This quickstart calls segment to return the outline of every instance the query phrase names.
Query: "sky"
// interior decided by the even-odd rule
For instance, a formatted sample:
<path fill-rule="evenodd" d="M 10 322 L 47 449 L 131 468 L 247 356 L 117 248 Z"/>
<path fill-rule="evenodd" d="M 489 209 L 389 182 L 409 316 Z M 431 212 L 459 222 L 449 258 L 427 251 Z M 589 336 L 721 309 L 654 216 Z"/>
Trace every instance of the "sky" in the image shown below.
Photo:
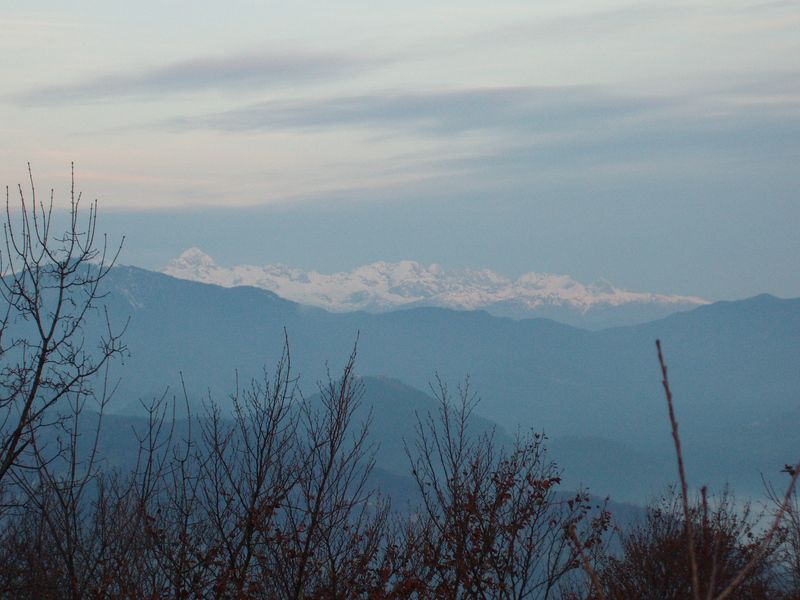
<path fill-rule="evenodd" d="M 374 261 L 409 259 L 451 267 L 489 268 L 512 277 L 528 271 L 564 273 L 586 282 L 605 279 L 628 289 L 731 299 L 766 293 L 800 297 L 800 5 L 794 0 L 589 1 L 535 2 L 528 0 L 458 1 L 224 2 L 0 1 L 0 182 L 12 188 L 26 181 L 29 161 L 39 190 L 53 188 L 57 203 L 67 197 L 73 160 L 77 187 L 100 204 L 99 229 L 126 239 L 121 262 L 157 269 L 191 245 L 201 247 L 223 265 L 281 263 L 327 273 Z"/>

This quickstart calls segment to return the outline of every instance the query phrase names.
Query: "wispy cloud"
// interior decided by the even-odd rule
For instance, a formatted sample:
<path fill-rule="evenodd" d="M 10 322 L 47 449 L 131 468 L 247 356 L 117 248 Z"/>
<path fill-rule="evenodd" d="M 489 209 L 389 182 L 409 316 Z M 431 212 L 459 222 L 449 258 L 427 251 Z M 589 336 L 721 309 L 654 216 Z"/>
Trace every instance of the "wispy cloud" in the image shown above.
<path fill-rule="evenodd" d="M 485 88 L 409 93 L 385 93 L 306 100 L 265 102 L 215 114 L 174 119 L 159 126 L 181 131 L 204 129 L 231 132 L 297 130 L 311 133 L 339 128 L 348 131 L 358 128 L 373 135 L 392 134 L 430 137 L 442 142 L 411 164 L 401 161 L 398 168 L 420 173 L 438 173 L 480 185 L 542 177 L 625 176 L 649 169 L 673 178 L 672 169 L 715 170 L 719 173 L 746 165 L 783 169 L 800 148 L 800 95 L 794 94 L 795 86 L 785 83 L 786 73 L 759 76 L 757 81 L 730 81 L 716 88 L 669 96 L 627 95 L 609 88 L 586 86 L 541 88 L 533 87 Z"/>
<path fill-rule="evenodd" d="M 719 87 L 729 96 L 734 96 L 751 94 L 757 94 L 788 102 L 794 101 L 795 105 L 800 105 L 800 69 L 777 69 L 767 70 L 754 74 L 727 81 Z"/>
<path fill-rule="evenodd" d="M 746 5 L 742 10 L 754 10 L 761 11 L 767 9 L 791 9 L 796 10 L 798 7 L 796 0 L 766 0 L 764 1 L 756 2 Z"/>
<path fill-rule="evenodd" d="M 376 135 L 393 134 L 447 138 L 463 133 L 486 132 L 501 144 L 511 149 L 534 140 L 537 150 L 544 144 L 566 144 L 582 152 L 600 152 L 604 146 L 610 155 L 648 152 L 684 151 L 694 153 L 713 146 L 722 154 L 738 140 L 745 146 L 757 141 L 763 148 L 792 145 L 785 132 L 795 132 L 800 126 L 800 92 L 793 72 L 774 71 L 748 79 L 730 80 L 682 94 L 664 95 L 626 94 L 609 87 L 588 86 L 480 88 L 411 92 L 387 92 L 353 96 L 270 101 L 205 115 L 173 118 L 156 126 L 184 132 L 199 129 L 234 132 L 295 130 L 310 132 L 339 128 L 345 130 L 360 129 Z"/>
<path fill-rule="evenodd" d="M 469 44 L 482 43 L 514 43 L 522 41 L 527 44 L 534 40 L 557 38 L 562 39 L 581 39 L 574 36 L 614 35 L 625 29 L 638 28 L 658 20 L 671 19 L 677 16 L 686 15 L 687 7 L 677 3 L 671 4 L 638 3 L 595 11 L 542 17 L 522 21 L 467 34 L 462 37 L 462 41 Z"/>
<path fill-rule="evenodd" d="M 752 22 L 754 16 L 765 17 L 790 10 L 796 15 L 798 6 L 796 0 L 768 0 L 752 3 L 737 3 L 696 0 L 684 1 L 676 0 L 672 2 L 637 2 L 604 9 L 528 19 L 515 23 L 473 32 L 461 36 L 461 42 L 470 45 L 484 43 L 490 44 L 522 42 L 529 45 L 532 41 L 559 39 L 579 40 L 605 36 L 616 36 L 626 31 L 634 32 L 657 31 L 667 23 L 685 27 L 688 19 L 735 19 L 757 26 Z M 779 20 L 771 23 L 776 28 L 790 27 L 790 22 Z"/>
<path fill-rule="evenodd" d="M 289 52 L 256 53 L 196 58 L 133 72 L 110 73 L 70 83 L 33 88 L 13 97 L 20 104 L 52 105 L 74 102 L 92 102 L 124 97 L 144 97 L 174 93 L 214 90 L 240 91 L 244 89 L 262 89 L 272 85 L 294 84 L 350 75 L 356 72 L 374 67 L 380 61 L 336 54 L 299 51 Z"/>
<path fill-rule="evenodd" d="M 567 123 L 575 125 L 591 121 L 600 121 L 634 115 L 664 106 L 670 100 L 616 96 L 599 88 L 575 86 L 571 87 L 523 87 L 479 88 L 414 92 L 387 92 L 353 96 L 344 96 L 321 99 L 264 102 L 222 112 L 195 117 L 176 118 L 162 123 L 166 127 L 179 130 L 206 129 L 233 131 L 293 129 L 310 130 L 338 127 L 400 128 L 414 134 L 444 135 L 477 130 L 529 130 L 548 131 L 560 129 Z"/>
<path fill-rule="evenodd" d="M 748 169 L 782 168 L 792 163 L 800 148 L 800 114 L 793 117 L 768 113 L 759 108 L 744 107 L 732 113 L 691 117 L 668 113 L 639 124 L 631 124 L 627 127 L 617 126 L 549 138 L 540 143 L 520 141 L 484 153 L 451 161 L 452 168 L 466 172 L 479 171 L 499 178 L 504 174 L 518 174 L 535 170 L 542 172 L 570 172 L 576 175 L 587 169 L 610 165 L 620 168 L 630 164 L 634 172 L 642 170 L 641 164 L 649 163 L 665 176 L 675 176 L 667 172 L 676 164 L 692 164 L 694 169 L 707 169 L 711 163 L 722 167 L 723 172 L 729 172 L 732 164 L 748 164 Z"/>

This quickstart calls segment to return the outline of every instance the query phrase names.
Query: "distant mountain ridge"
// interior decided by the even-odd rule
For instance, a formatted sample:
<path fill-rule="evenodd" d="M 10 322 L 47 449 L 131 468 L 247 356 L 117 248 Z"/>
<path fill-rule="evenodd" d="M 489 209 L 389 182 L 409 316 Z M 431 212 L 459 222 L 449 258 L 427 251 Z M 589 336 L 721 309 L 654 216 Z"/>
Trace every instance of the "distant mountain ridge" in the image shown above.
<path fill-rule="evenodd" d="M 279 265 L 222 267 L 200 249 L 190 248 L 169 263 L 161 272 L 174 277 L 228 287 L 251 286 L 269 290 L 286 299 L 336 312 L 366 311 L 376 313 L 411 307 L 430 306 L 462 310 L 482 309 L 494 315 L 516 318 L 547 317 L 570 324 L 595 328 L 644 322 L 709 303 L 700 297 L 634 292 L 618 288 L 605 281 L 583 284 L 566 275 L 530 272 L 514 280 L 489 270 L 447 270 L 436 264 L 425 266 L 415 261 L 376 262 L 345 272 L 326 274 Z"/>
<path fill-rule="evenodd" d="M 653 340 L 661 338 L 667 357 L 690 478 L 713 486 L 728 481 L 742 489 L 762 491 L 761 473 L 776 476 L 800 446 L 797 427 L 788 427 L 776 438 L 773 422 L 795 423 L 800 385 L 800 299 L 780 299 L 765 295 L 735 302 L 718 302 L 641 325 L 589 331 L 543 319 L 514 320 L 494 317 L 483 311 L 459 311 L 428 307 L 371 314 L 364 312 L 335 313 L 285 300 L 270 291 L 246 286 L 226 288 L 176 278 L 131 267 L 117 267 L 104 279 L 104 310 L 93 313 L 86 323 L 87 340 L 106 333 L 106 311 L 114 329 L 127 325 L 124 340 L 129 352 L 112 366 L 111 378 L 119 381 L 109 411 L 141 415 L 141 400 L 173 394 L 180 400 L 184 386 L 192 403 L 211 398 L 225 406 L 230 392 L 276 363 L 288 334 L 293 367 L 308 398 L 316 391 L 315 382 L 337 373 L 358 338 L 357 373 L 388 378 L 374 381 L 366 390 L 386 412 L 383 422 L 397 430 L 401 416 L 386 407 L 397 398 L 420 407 L 424 400 L 391 380 L 424 391 L 437 376 L 454 387 L 469 374 L 470 389 L 482 398 L 475 415 L 494 421 L 512 435 L 518 428 L 543 430 L 554 440 L 554 458 L 566 468 L 569 477 L 591 485 L 594 491 L 632 499 L 657 491 L 646 477 L 625 478 L 625 473 L 653 471 L 653 478 L 674 477 L 670 458 L 664 465 L 652 458 L 671 457 L 671 441 Z"/>

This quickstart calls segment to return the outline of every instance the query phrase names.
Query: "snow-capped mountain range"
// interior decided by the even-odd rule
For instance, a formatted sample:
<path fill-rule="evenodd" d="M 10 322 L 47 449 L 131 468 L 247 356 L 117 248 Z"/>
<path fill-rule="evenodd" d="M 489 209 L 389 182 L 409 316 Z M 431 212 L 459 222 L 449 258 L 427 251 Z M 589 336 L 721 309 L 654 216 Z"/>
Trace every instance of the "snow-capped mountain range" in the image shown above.
<path fill-rule="evenodd" d="M 436 264 L 426 266 L 414 261 L 376 262 L 345 272 L 326 274 L 279 265 L 222 267 L 198 248 L 190 248 L 166 265 L 162 272 L 174 277 L 229 287 L 246 285 L 267 289 L 283 298 L 337 312 L 357 311 L 381 312 L 416 306 L 433 306 L 464 310 L 484 309 L 495 315 L 519 318 L 543 316 L 569 323 L 595 327 L 640 322 L 709 303 L 702 298 L 627 291 L 604 281 L 585 285 L 566 275 L 529 272 L 513 280 L 489 270 L 447 270 Z"/>

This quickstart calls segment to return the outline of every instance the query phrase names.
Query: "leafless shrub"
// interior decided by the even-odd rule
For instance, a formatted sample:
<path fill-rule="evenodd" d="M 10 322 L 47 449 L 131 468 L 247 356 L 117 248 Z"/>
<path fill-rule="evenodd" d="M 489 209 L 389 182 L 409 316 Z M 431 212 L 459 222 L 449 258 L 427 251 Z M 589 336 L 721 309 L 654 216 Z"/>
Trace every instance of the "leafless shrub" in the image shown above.
<path fill-rule="evenodd" d="M 667 600 L 687 599 L 692 596 L 692 581 L 691 564 L 687 559 L 683 502 L 675 488 L 670 490 L 658 503 L 648 507 L 644 522 L 621 535 L 621 556 L 608 558 L 599 574 L 605 597 L 610 600 L 657 598 Z M 756 533 L 757 516 L 752 516 L 748 505 L 737 506 L 732 495 L 727 492 L 710 502 L 703 491 L 699 500 L 689 502 L 689 517 L 692 521 L 693 542 L 700 598 L 715 598 L 733 582 L 756 555 L 765 535 Z M 756 559 L 755 565 L 737 585 L 730 598 L 752 600 L 774 597 L 776 574 L 771 558 L 777 547 L 773 542 L 769 549 Z"/>
<path fill-rule="evenodd" d="M 470 417 L 476 401 L 467 384 L 461 388 L 455 402 L 441 380 L 435 391 L 439 401 L 439 413 L 419 420 L 415 451 L 407 450 L 412 461 L 412 473 L 422 497 L 422 506 L 407 543 L 417 555 L 412 578 L 420 597 L 443 598 L 552 598 L 566 575 L 578 567 L 578 555 L 569 540 L 569 532 L 578 524 L 583 525 L 591 508 L 588 495 L 580 492 L 571 497 L 557 496 L 556 491 L 560 477 L 555 465 L 547 459 L 542 436 L 536 433 L 517 436 L 511 448 L 502 448 L 494 441 L 493 432 L 470 431 Z M 607 526 L 604 512 L 586 530 L 586 546 L 594 546 Z"/>
<path fill-rule="evenodd" d="M 592 582 L 588 596 L 604 599 L 690 598 L 696 600 L 780 598 L 784 591 L 787 576 L 781 573 L 780 556 L 782 547 L 784 563 L 793 561 L 791 536 L 784 524 L 787 520 L 791 529 L 794 492 L 800 469 L 800 464 L 785 466 L 791 478 L 783 494 L 772 493 L 776 508 L 769 524 L 761 534 L 755 536 L 748 506 L 737 512 L 729 495 L 724 493 L 713 508 L 709 507 L 706 488 L 701 488 L 700 501 L 693 503 L 690 497 L 678 424 L 661 343 L 657 339 L 656 346 L 678 469 L 680 492 L 671 491 L 659 505 L 649 508 L 646 524 L 623 536 L 623 553 L 621 558 L 609 557 L 600 571 L 590 563 L 583 566 Z M 793 598 L 797 591 L 792 591 L 783 597 Z M 788 534 L 789 545 L 784 541 Z"/>

